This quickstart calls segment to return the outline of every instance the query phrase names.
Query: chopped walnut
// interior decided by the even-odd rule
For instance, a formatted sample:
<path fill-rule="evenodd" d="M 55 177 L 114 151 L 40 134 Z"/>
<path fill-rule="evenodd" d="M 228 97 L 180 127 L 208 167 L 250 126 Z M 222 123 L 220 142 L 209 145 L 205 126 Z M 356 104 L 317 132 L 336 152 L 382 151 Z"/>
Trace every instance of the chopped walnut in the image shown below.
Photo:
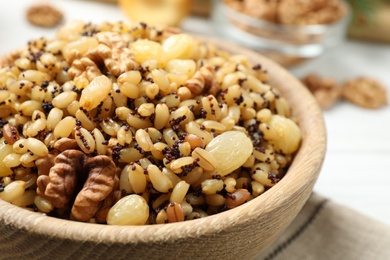
<path fill-rule="evenodd" d="M 120 49 L 127 48 L 128 43 L 127 45 L 128 40 L 127 42 L 120 33 L 114 32 L 101 32 L 97 34 L 96 35 L 96 39 L 97 39 L 99 43 L 104 44 L 110 48 L 111 49 Z"/>
<path fill-rule="evenodd" d="M 131 70 L 135 68 L 137 64 L 133 59 L 133 55 L 127 45 L 128 45 L 126 39 L 122 38 L 124 37 L 118 33 L 112 32 L 102 32 L 95 35 L 99 43 L 99 46 L 87 54 L 87 57 L 97 57 L 101 59 L 104 63 L 107 69 L 111 74 L 115 76 L 119 76 L 122 72 Z M 109 47 L 110 51 L 105 48 L 103 49 L 101 45 L 105 45 Z M 99 61 L 95 60 L 91 58 L 95 63 L 99 64 Z"/>
<path fill-rule="evenodd" d="M 214 68 L 210 65 L 206 65 L 206 66 L 201 67 L 199 71 L 197 71 L 193 77 L 185 82 L 184 86 L 186 86 L 191 92 L 193 96 L 199 95 L 203 92 L 208 90 L 210 94 L 216 95 L 217 89 L 217 87 L 214 81 L 214 76 L 215 72 Z"/>
<path fill-rule="evenodd" d="M 314 0 L 310 1 L 288 0 L 284 0 L 279 2 L 277 11 L 277 15 L 279 23 L 284 24 L 304 25 L 315 24 L 329 24 L 338 20 L 344 15 L 345 11 L 344 7 L 339 0 Z"/>
<path fill-rule="evenodd" d="M 63 19 L 63 15 L 60 11 L 53 7 L 49 5 L 45 4 L 38 4 L 40 5 L 31 6 L 27 11 L 27 20 L 32 24 L 43 27 L 53 27 L 59 24 L 62 20 Z"/>
<path fill-rule="evenodd" d="M 307 87 L 316 99 L 322 109 L 328 109 L 332 107 L 340 98 L 341 94 L 341 90 L 337 83 L 333 80 L 329 78 L 322 78 L 314 74 L 310 74 L 302 79 L 303 84 Z"/>
<path fill-rule="evenodd" d="M 89 81 L 91 81 L 98 76 L 102 75 L 102 73 L 98 67 L 96 63 L 94 63 L 91 59 L 84 57 L 82 58 L 74 61 L 71 68 L 68 71 L 68 75 L 73 78 L 83 75 L 84 72 L 86 77 Z"/>
<path fill-rule="evenodd" d="M 68 55 L 65 57 L 64 57 L 67 63 L 69 64 L 73 64 L 74 61 L 82 58 L 82 54 L 77 50 L 74 49 L 70 50 Z M 69 70 L 68 71 L 69 73 Z"/>
<path fill-rule="evenodd" d="M 344 6 L 340 0 L 313 0 L 309 1 L 295 0 L 222 0 L 228 5 L 239 12 L 241 12 L 253 17 L 276 23 L 292 25 L 328 24 L 332 23 L 340 19 L 344 15 L 346 11 Z"/>
<path fill-rule="evenodd" d="M 107 66 L 109 65 L 109 59 L 111 59 L 112 55 L 112 53 L 111 48 L 106 45 L 107 44 L 100 43 L 97 47 L 88 52 L 87 57 L 88 58 L 92 61 L 99 67 L 104 65 Z"/>
<path fill-rule="evenodd" d="M 260 17 L 265 20 L 272 22 L 277 22 L 277 14 L 278 0 L 248 0 L 244 1 L 244 7 L 246 11 L 247 14 L 254 17 Z"/>
<path fill-rule="evenodd" d="M 113 32 L 103 32 L 95 34 L 99 44 L 97 47 L 92 49 L 85 54 L 81 56 L 71 52 L 68 61 L 72 65 L 68 71 L 69 76 L 73 79 L 80 77 L 85 77 L 90 81 L 103 73 L 104 67 L 112 76 L 118 76 L 125 71 L 133 70 L 138 65 L 133 58 L 133 54 L 129 48 L 126 40 L 123 35 Z"/>
<path fill-rule="evenodd" d="M 343 85 L 342 94 L 345 99 L 353 103 L 362 107 L 375 109 L 387 104 L 387 97 L 386 88 L 382 84 L 377 81 L 373 79 L 361 77 L 356 79 L 348 81 Z"/>
<path fill-rule="evenodd" d="M 74 149 L 75 150 L 79 147 L 76 140 L 74 139 L 66 138 L 62 138 L 57 141 L 56 141 L 54 145 L 54 149 L 60 152 L 67 151 L 65 150 L 70 150 Z"/>

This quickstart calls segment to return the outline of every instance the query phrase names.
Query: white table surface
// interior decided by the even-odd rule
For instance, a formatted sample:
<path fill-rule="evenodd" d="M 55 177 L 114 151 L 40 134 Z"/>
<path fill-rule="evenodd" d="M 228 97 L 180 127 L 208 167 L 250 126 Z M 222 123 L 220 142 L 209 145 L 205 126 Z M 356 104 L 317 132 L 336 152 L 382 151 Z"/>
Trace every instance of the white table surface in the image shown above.
<path fill-rule="evenodd" d="M 377 110 L 367 110 L 346 103 L 342 103 L 324 113 L 328 134 L 328 149 L 322 171 L 315 187 L 315 191 L 331 199 L 390 225 L 390 106 Z M 358 76 L 364 75 L 376 78 L 383 82 L 388 88 L 388 100 L 390 100 L 390 45 L 376 44 L 349 41 L 329 51 L 321 57 L 293 69 L 292 72 L 298 76 L 305 75 L 310 72 L 331 76 L 341 81 Z M 0 0 L 0 53 L 4 53 L 24 44 L 30 39 L 42 36 L 51 37 L 55 30 L 38 28 L 30 25 L 25 19 L 25 13 L 27 6 L 38 1 L 30 0 Z M 59 7 L 65 14 L 66 20 L 75 19 L 83 19 L 88 21 L 97 22 L 105 20 L 116 21 L 126 19 L 116 6 L 89 1 L 71 0 L 58 0 L 50 2 Z M 183 24 L 183 28 L 189 31 L 211 35 L 216 35 L 206 19 L 189 17 Z"/>

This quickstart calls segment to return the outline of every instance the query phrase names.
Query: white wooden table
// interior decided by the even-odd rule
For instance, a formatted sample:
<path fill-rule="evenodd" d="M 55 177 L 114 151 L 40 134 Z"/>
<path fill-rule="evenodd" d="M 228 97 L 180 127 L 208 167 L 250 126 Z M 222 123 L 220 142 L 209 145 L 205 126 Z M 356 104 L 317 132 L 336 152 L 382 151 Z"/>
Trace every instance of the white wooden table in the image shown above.
<path fill-rule="evenodd" d="M 390 224 L 390 106 L 379 110 L 367 110 L 346 103 L 342 103 L 328 111 L 324 112 L 328 133 L 328 151 L 321 174 L 315 187 L 315 191 L 335 201 L 348 206 L 360 212 Z M 376 77 L 388 86 L 388 97 L 390 101 L 390 45 L 385 45 L 347 41 L 347 42 L 331 50 L 319 58 L 293 69 L 292 72 L 298 76 L 313 72 L 334 77 L 341 81 L 361 75 Z M 45 36 L 49 37 L 54 34 L 54 29 L 42 29 L 29 25 L 25 19 L 26 6 L 37 1 L 31 0 L 23 0 L 11 1 L 1 0 L 0 5 L 0 53 L 4 53 L 26 43 L 30 39 Z M 120 10 L 115 6 L 87 1 L 71 0 L 59 0 L 50 2 L 61 8 L 67 19 L 82 19 L 95 22 L 106 20 L 115 21 L 125 19 Z M 183 24 L 183 28 L 189 31 L 211 35 L 215 35 L 215 32 L 206 19 L 189 17 Z"/>

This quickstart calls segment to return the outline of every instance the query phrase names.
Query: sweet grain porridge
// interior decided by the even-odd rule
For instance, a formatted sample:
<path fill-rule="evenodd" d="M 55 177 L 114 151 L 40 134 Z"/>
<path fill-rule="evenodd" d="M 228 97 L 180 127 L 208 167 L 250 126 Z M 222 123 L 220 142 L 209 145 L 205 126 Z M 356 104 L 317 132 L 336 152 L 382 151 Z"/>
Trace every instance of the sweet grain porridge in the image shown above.
<path fill-rule="evenodd" d="M 0 63 L 0 198 L 13 204 L 51 216 L 78 221 L 104 223 L 116 225 L 136 225 L 169 223 L 200 218 L 234 208 L 260 195 L 273 186 L 284 176 L 301 141 L 301 131 L 291 115 L 289 105 L 276 88 L 267 84 L 267 74 L 260 64 L 252 64 L 246 56 L 229 54 L 211 45 L 204 43 L 174 28 L 161 28 L 140 24 L 109 23 L 95 24 L 73 21 L 60 29 L 53 40 L 43 38 L 31 41 L 25 47 L 7 55 Z"/>

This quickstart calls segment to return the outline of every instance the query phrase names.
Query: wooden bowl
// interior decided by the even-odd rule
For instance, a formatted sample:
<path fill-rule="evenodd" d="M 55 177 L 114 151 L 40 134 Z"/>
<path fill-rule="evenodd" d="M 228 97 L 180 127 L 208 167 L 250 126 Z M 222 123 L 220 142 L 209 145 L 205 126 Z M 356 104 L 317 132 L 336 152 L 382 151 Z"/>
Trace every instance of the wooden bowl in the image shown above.
<path fill-rule="evenodd" d="M 326 148 L 326 133 L 321 111 L 313 97 L 301 83 L 280 66 L 256 53 L 229 43 L 210 39 L 205 39 L 230 52 L 243 54 L 251 58 L 254 62 L 259 63 L 269 72 L 270 84 L 278 87 L 291 106 L 301 128 L 303 139 L 300 149 L 286 175 L 278 184 L 260 196 L 234 209 L 204 218 L 178 223 L 144 226 L 113 226 L 76 222 L 39 215 L 0 200 L 0 247 L 1 257 L 8 259 L 51 259 L 66 258 L 89 259 L 162 259 L 166 258 L 215 259 L 247 259 L 256 256 L 280 235 L 294 219 L 309 197 L 323 162 Z"/>

